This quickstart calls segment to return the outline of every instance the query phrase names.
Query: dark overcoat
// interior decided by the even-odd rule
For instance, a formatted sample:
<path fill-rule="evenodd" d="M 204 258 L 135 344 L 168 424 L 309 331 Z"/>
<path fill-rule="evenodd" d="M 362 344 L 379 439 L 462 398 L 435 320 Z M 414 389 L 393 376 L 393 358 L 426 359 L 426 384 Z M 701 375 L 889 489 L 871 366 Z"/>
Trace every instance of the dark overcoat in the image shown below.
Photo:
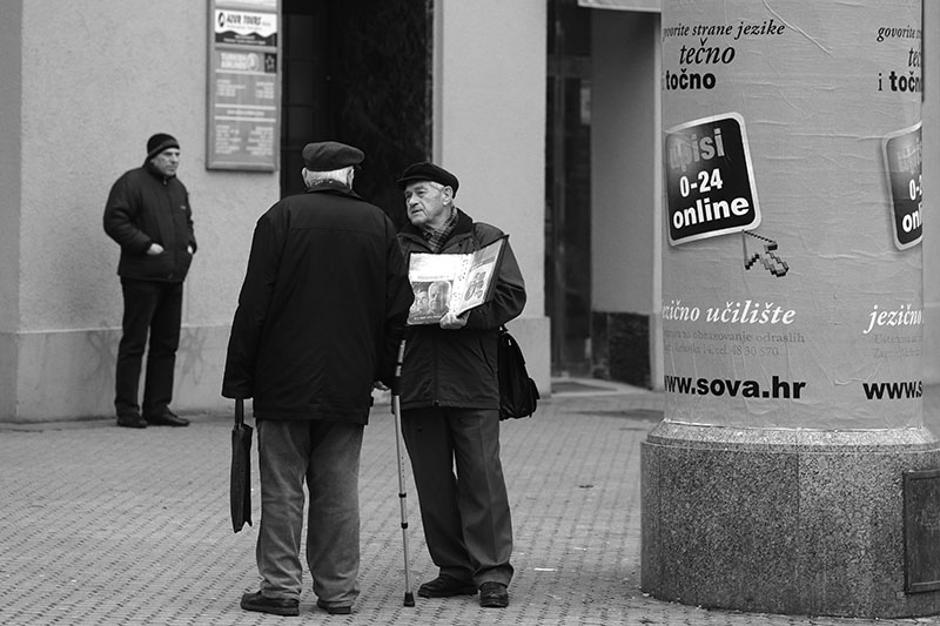
<path fill-rule="evenodd" d="M 497 333 L 500 326 L 521 314 L 526 301 L 525 286 L 517 261 L 507 239 L 491 300 L 470 310 L 465 327 L 458 329 L 443 329 L 437 324 L 409 326 L 406 330 L 406 345 L 401 382 L 401 406 L 403 410 L 424 407 L 446 407 L 476 409 L 499 409 L 499 389 L 497 373 Z M 482 222 L 476 222 L 457 208 L 458 214 L 456 227 L 439 254 L 466 254 L 479 249 L 506 235 L 499 228 Z M 401 229 L 399 238 L 406 255 L 416 252 L 432 252 L 419 230 L 410 224 Z"/>
<path fill-rule="evenodd" d="M 261 419 L 344 421 L 365 424 L 368 420 L 373 381 L 391 381 L 397 347 L 413 296 L 394 226 L 383 211 L 338 184 L 321 184 L 303 194 L 291 196 L 273 205 L 256 223 L 246 275 L 231 329 L 221 395 L 231 398 L 253 398 L 254 417 Z"/>

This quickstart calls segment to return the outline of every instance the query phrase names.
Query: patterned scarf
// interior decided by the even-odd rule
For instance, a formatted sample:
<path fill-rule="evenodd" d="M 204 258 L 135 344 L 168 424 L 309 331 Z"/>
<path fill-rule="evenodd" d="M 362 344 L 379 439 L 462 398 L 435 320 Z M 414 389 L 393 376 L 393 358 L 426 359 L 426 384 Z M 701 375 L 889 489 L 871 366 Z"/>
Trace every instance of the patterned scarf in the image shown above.
<path fill-rule="evenodd" d="M 457 208 L 453 207 L 450 216 L 440 231 L 432 228 L 422 230 L 422 235 L 427 242 L 429 247 L 434 253 L 438 253 L 442 249 L 444 244 L 451 235 L 455 229 L 457 221 Z"/>

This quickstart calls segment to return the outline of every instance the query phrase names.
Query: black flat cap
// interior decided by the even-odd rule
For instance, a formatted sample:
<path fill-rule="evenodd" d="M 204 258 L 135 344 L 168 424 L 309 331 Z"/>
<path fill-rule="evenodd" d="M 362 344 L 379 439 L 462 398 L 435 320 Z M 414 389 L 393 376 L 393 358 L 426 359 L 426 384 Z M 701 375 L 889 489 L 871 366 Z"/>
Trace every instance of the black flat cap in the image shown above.
<path fill-rule="evenodd" d="M 302 152 L 303 161 L 306 168 L 313 171 L 331 171 L 359 164 L 364 160 L 364 154 L 360 149 L 335 141 L 307 143 Z"/>
<path fill-rule="evenodd" d="M 455 196 L 459 186 L 459 182 L 456 176 L 444 169 L 427 161 L 411 164 L 404 171 L 402 175 L 397 181 L 401 189 L 412 183 L 422 181 L 430 181 L 438 183 L 442 185 L 451 187 Z"/>

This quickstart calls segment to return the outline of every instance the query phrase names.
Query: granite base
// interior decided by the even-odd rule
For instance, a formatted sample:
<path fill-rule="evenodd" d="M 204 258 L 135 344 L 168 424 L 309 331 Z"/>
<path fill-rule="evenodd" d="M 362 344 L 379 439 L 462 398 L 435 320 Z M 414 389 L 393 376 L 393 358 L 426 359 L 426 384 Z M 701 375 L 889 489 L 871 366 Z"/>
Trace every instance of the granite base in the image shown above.
<path fill-rule="evenodd" d="M 642 445 L 642 589 L 659 599 L 709 607 L 755 612 L 877 618 L 922 616 L 940 613 L 940 591 L 906 594 L 902 471 L 940 468 L 940 442 L 924 428 L 856 432 L 743 430 L 662 422 Z"/>

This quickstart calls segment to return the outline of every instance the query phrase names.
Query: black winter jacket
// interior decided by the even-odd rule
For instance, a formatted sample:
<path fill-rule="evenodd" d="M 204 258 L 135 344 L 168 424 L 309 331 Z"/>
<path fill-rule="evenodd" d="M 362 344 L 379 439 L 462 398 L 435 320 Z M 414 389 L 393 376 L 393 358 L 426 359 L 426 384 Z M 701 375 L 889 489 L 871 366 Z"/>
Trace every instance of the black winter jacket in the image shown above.
<path fill-rule="evenodd" d="M 168 282 L 182 282 L 187 275 L 192 259 L 188 246 L 195 252 L 197 246 L 194 236 L 192 214 L 186 187 L 175 177 L 166 177 L 146 162 L 142 167 L 128 171 L 115 182 L 110 191 L 103 218 L 105 232 L 122 247 L 117 273 L 123 278 Z M 153 256 L 145 254 L 152 243 L 159 243 L 165 252 Z"/>
<path fill-rule="evenodd" d="M 394 226 L 384 213 L 339 184 L 326 184 L 282 200 L 271 207 L 256 223 L 246 274 L 232 326 L 221 395 L 231 398 L 254 398 L 253 411 L 258 419 L 323 420 L 368 423 L 373 381 L 391 382 L 398 346 L 413 296 Z"/>
<path fill-rule="evenodd" d="M 507 240 L 491 301 L 470 310 L 466 327 L 459 329 L 443 329 L 438 325 L 415 325 L 406 328 L 406 347 L 401 380 L 401 408 L 406 409 L 434 406 L 460 408 L 499 409 L 499 391 L 497 373 L 497 332 L 499 327 L 520 314 L 526 301 L 525 286 L 518 264 Z M 474 223 L 470 217 L 458 209 L 458 220 L 454 231 L 441 250 L 442 254 L 469 253 L 491 243 L 505 234 L 497 228 L 481 222 Z M 419 230 L 408 223 L 399 234 L 399 240 L 405 253 L 431 251 Z"/>

